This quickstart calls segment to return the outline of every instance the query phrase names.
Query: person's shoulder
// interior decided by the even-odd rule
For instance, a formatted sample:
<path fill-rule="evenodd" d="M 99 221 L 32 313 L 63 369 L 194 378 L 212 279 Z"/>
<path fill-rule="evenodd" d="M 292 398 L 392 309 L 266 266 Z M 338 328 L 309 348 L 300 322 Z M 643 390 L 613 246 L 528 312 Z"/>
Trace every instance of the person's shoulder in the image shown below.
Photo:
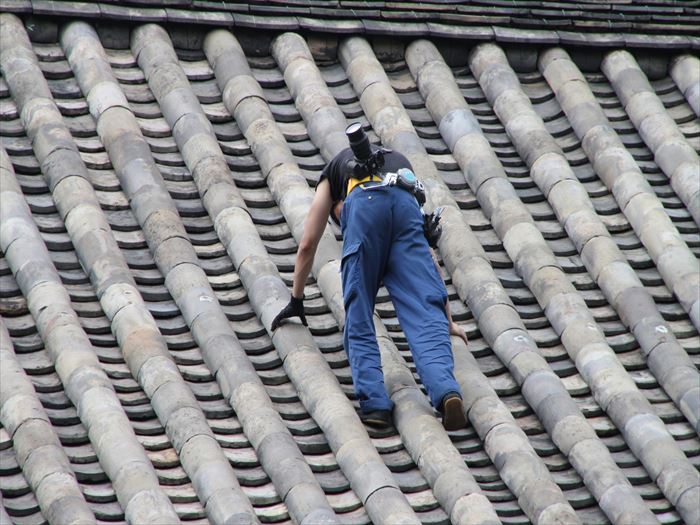
<path fill-rule="evenodd" d="M 354 157 L 354 153 L 353 153 L 351 148 L 347 147 L 336 154 L 332 161 L 344 161 L 350 158 Z"/>
<path fill-rule="evenodd" d="M 335 155 L 325 166 L 323 170 L 323 176 L 328 176 L 332 172 L 336 172 L 339 166 L 347 162 L 348 158 L 352 158 L 352 150 L 348 147 Z"/>
<path fill-rule="evenodd" d="M 390 150 L 385 153 L 385 166 L 391 171 L 395 171 L 399 169 L 404 168 L 413 169 L 409 160 L 401 153 L 394 150 Z"/>
<path fill-rule="evenodd" d="M 404 161 L 408 162 L 408 159 L 401 153 L 395 150 L 388 149 L 390 150 L 386 150 L 385 156 L 390 157 L 398 161 Z"/>

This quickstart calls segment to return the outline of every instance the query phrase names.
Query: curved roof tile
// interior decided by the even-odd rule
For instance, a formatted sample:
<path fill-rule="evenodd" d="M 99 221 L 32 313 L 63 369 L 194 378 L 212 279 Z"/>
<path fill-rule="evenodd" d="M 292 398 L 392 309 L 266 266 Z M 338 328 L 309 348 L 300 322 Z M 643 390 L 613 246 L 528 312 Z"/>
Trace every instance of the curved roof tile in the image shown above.
<path fill-rule="evenodd" d="M 207 316 L 210 322 L 217 320 L 222 336 L 217 340 L 200 341 L 205 361 L 214 372 L 218 371 L 231 352 L 244 353 L 235 335 L 229 326 L 203 271 L 197 264 L 197 254 L 190 243 L 175 206 L 167 190 L 146 142 L 130 109 L 122 104 L 107 105 L 100 96 L 104 93 L 113 94 L 114 102 L 125 101 L 118 84 L 111 74 L 110 67 L 96 33 L 88 24 L 76 22 L 66 27 L 62 34 L 62 42 L 68 53 L 68 58 L 87 97 L 90 109 L 97 113 L 97 128 L 134 213 L 144 232 L 145 238 L 154 254 L 155 261 L 165 278 L 165 285 L 182 312 L 187 324 L 191 327 L 198 316 Z M 202 493 L 209 514 L 225 521 L 227 515 L 240 513 L 236 508 L 245 497 L 225 459 L 202 438 L 188 440 L 188 449 L 180 453 L 185 467 L 192 468 L 194 485 Z M 275 444 L 277 450 L 290 459 L 305 464 L 278 416 L 275 412 L 269 433 L 283 432 Z M 265 440 L 265 436 L 249 435 L 267 471 L 274 471 L 275 465 L 267 461 L 269 445 L 261 448 L 257 445 Z M 84 64 L 89 59 L 108 74 L 103 78 L 96 78 L 94 69 L 81 75 L 80 64 Z M 290 490 L 284 487 L 284 481 L 271 473 L 284 500 Z M 246 371 L 244 361 L 236 372 L 236 382 L 241 384 Z M 253 408 L 234 406 L 245 426 L 245 414 Z M 247 376 L 262 386 L 249 363 Z M 263 413 L 258 410 L 254 417 L 261 418 Z M 306 467 L 307 479 L 312 475 Z M 229 377 L 229 384 L 233 384 L 233 378 Z M 206 448 L 212 448 L 207 456 Z"/>
<path fill-rule="evenodd" d="M 103 468 L 113 482 L 117 496 L 126 516 L 133 520 L 156 519 L 179 521 L 167 497 L 160 487 L 154 469 L 140 444 L 108 378 L 97 360 L 90 341 L 81 326 L 77 315 L 72 308 L 69 295 L 63 286 L 22 195 L 20 187 L 14 180 L 14 171 L 3 149 L 0 149 L 2 160 L 3 214 L 10 214 L 7 218 L 3 217 L 0 244 L 9 266 L 13 271 L 39 333 L 46 345 L 53 366 L 89 435 L 96 445 L 96 452 Z M 13 410 L 12 402 L 3 405 L 3 425 L 13 435 L 20 427 L 20 423 L 26 418 L 50 421 L 44 415 L 27 413 L 32 407 L 30 400 L 25 400 Z M 42 436 L 41 429 L 27 426 L 28 441 L 33 448 Z M 49 502 L 58 495 L 49 488 L 46 497 Z M 22 466 L 29 455 L 27 449 L 18 459 Z M 24 431 L 20 431 L 17 448 L 25 441 Z M 20 371 L 15 371 L 15 381 Z"/>
<path fill-rule="evenodd" d="M 612 193 L 637 234 L 665 277 L 668 285 L 679 297 L 693 298 L 694 282 L 698 281 L 698 269 L 695 257 L 670 219 L 663 210 L 663 205 L 645 179 L 631 154 L 627 151 L 604 115 L 575 65 L 562 49 L 552 49 L 540 59 L 540 68 L 555 92 L 576 133 L 582 140 L 582 146 L 597 172 Z M 700 403 L 692 402 L 685 404 L 682 400 L 684 396 L 700 395 L 693 390 L 698 379 L 691 361 L 657 311 L 650 296 L 643 297 L 643 289 L 640 284 L 618 292 L 617 298 L 612 298 L 626 323 L 630 326 L 648 356 L 655 350 L 664 354 L 664 358 L 649 359 L 650 364 L 665 367 L 656 374 L 666 379 L 665 389 L 672 394 L 674 400 L 694 426 L 698 426 L 698 417 L 690 407 Z M 674 260 L 675 270 L 659 264 L 659 259 L 669 248 L 684 255 Z M 599 117 L 588 126 L 579 123 L 590 106 Z M 576 92 L 591 102 L 577 104 L 569 92 Z M 692 311 L 693 305 L 689 300 L 685 309 Z M 568 91 L 565 86 L 572 86 Z"/>
<path fill-rule="evenodd" d="M 211 435 L 211 431 L 191 390 L 186 386 L 168 352 L 166 344 L 138 292 L 130 273 L 92 190 L 85 178 L 86 170 L 55 107 L 52 98 L 41 98 L 41 93 L 29 98 L 21 109 L 27 111 L 23 120 L 33 141 L 42 147 L 36 152 L 44 167 L 44 172 L 83 266 L 90 274 L 98 296 L 122 349 L 124 358 L 150 398 L 156 412 L 166 428 L 177 451 L 185 457 L 188 440 L 199 435 Z M 99 80 L 93 84 L 80 76 L 84 89 L 89 90 L 89 102 L 95 84 L 101 87 L 111 83 L 112 105 L 105 101 L 99 111 L 92 110 L 101 117 L 108 107 L 123 106 L 126 101 L 117 89 L 107 62 L 98 54 L 90 61 L 98 65 L 89 72 Z M 149 498 L 164 507 L 162 492 L 153 492 L 153 496 L 142 497 L 148 513 L 135 521 L 150 515 L 156 519 L 176 519 L 172 508 L 160 512 L 170 512 L 158 518 L 157 507 L 148 508 Z M 218 461 L 230 469 L 217 444 L 212 438 L 207 445 L 199 443 L 200 450 L 210 449 L 211 462 Z M 13 76 L 17 64 L 11 60 L 3 60 L 2 68 L 12 74 L 11 89 L 18 89 L 24 79 L 20 72 Z M 3 19 L 5 27 L 23 31 L 19 21 L 8 15 Z M 233 471 L 229 470 L 229 483 L 237 485 Z M 105 140 L 108 148 L 119 148 L 117 139 L 112 143 Z M 190 473 L 193 478 L 200 465 L 191 465 Z M 240 494 L 237 499 L 242 504 L 247 504 L 247 499 Z M 80 199 L 80 204 L 70 207 L 71 199 Z M 36 85 L 48 87 L 41 76 Z M 106 76 L 98 76 L 100 64 Z M 106 452 L 117 453 L 107 447 Z M 67 167 L 71 167 L 71 172 L 65 173 Z M 121 138 L 131 139 L 122 133 Z"/>
<path fill-rule="evenodd" d="M 570 355 L 601 405 L 615 423 L 624 429 L 631 447 L 656 478 L 666 469 L 682 468 L 689 472 L 688 485 L 680 490 L 670 486 L 660 486 L 674 504 L 683 492 L 691 487 L 692 473 L 698 474 L 689 462 L 680 467 L 685 458 L 678 448 L 665 465 L 656 462 L 659 453 L 652 452 L 647 438 L 639 438 L 652 432 L 667 452 L 676 445 L 670 433 L 665 433 L 663 424 L 602 337 L 592 315 L 584 308 L 585 302 L 561 273 L 550 272 L 547 278 L 549 288 L 560 288 L 555 292 L 549 291 L 546 296 L 539 297 L 535 271 L 528 277 L 528 268 L 524 266 L 521 272 L 542 305 Z M 643 290 L 637 277 L 603 227 L 595 224 L 597 217 L 583 187 L 573 175 L 549 186 L 549 191 L 542 189 L 572 239 L 576 244 L 589 271 L 612 303 L 626 290 Z M 533 178 L 537 183 L 539 176 L 538 161 L 546 155 L 558 164 L 556 170 L 561 174 L 570 169 L 562 153 L 556 152 L 554 147 L 533 138 L 553 142 L 540 119 L 536 115 L 525 95 L 508 96 L 513 92 L 520 93 L 519 84 L 503 53 L 491 44 L 484 44 L 473 50 L 470 62 L 472 69 L 516 147 L 528 160 Z M 637 298 L 634 304 L 622 302 L 617 304 L 621 317 L 633 326 L 640 321 L 638 310 L 643 299 L 651 306 L 652 300 L 646 295 Z M 521 246 L 530 250 L 534 243 L 521 232 L 515 231 L 516 225 L 513 229 L 517 249 Z M 651 349 L 664 341 L 661 330 L 653 330 Z M 687 356 L 679 347 L 674 356 L 682 363 Z M 688 520 L 694 510 L 679 508 Z M 510 254 L 508 232 L 503 238 L 505 248 Z M 652 314 L 658 323 L 664 323 L 652 307 Z M 511 255 L 517 267 L 518 253 Z M 528 121 L 527 132 L 523 126 L 522 121 Z M 590 218 L 581 220 L 578 215 L 583 214 Z M 642 334 L 636 333 L 637 339 L 642 340 Z M 595 229 L 589 232 L 591 222 Z M 577 203 L 574 194 L 580 196 Z"/>
<path fill-rule="evenodd" d="M 603 72 L 611 83 L 630 119 L 647 145 L 654 154 L 654 160 L 669 178 L 673 188 L 691 213 L 696 223 L 700 225 L 700 181 L 697 176 L 700 166 L 700 158 L 666 110 L 663 103 L 658 97 L 632 55 L 626 51 L 618 50 L 607 54 L 601 66 Z M 696 326 L 700 325 L 700 309 L 696 306 L 692 317 Z M 669 250 L 668 258 L 683 257 L 674 250 Z"/>
<path fill-rule="evenodd" d="M 681 55 L 674 60 L 670 67 L 670 74 L 680 90 L 682 91 L 689 104 L 697 116 L 700 116 L 700 89 L 696 80 L 700 74 L 700 59 L 693 55 L 688 54 L 686 55 Z"/>
<path fill-rule="evenodd" d="M 53 522 L 70 524 L 77 523 L 96 523 L 95 516 L 87 504 L 57 435 L 53 430 L 50 420 L 21 364 L 17 359 L 11 340 L 4 323 L 0 321 L 0 420 L 12 438 L 18 462 L 31 489 L 36 495 L 43 515 Z M 12 187 L 13 181 L 2 176 L 3 182 Z M 59 490 L 55 489 L 59 485 L 63 487 Z M 9 515 L 5 522 L 10 523 Z M 3 206 L 8 201 L 3 200 Z M 5 154 L 0 153 L 7 160 Z"/>
<path fill-rule="evenodd" d="M 582 297 L 577 297 L 573 288 L 561 273 L 556 273 L 556 266 L 547 263 L 555 259 L 524 205 L 520 201 L 478 127 L 472 124 L 476 120 L 467 107 L 452 75 L 435 47 L 428 42 L 414 42 L 407 50 L 408 64 L 440 129 L 449 129 L 451 148 L 485 212 L 489 214 L 494 228 L 503 241 L 507 253 L 521 270 L 524 279 L 534 283 L 531 287 L 550 318 L 556 330 L 563 332 L 567 324 L 566 315 L 571 316 L 578 311 L 586 311 L 585 302 Z M 561 283 L 559 293 L 548 292 L 546 299 L 537 295 L 536 280 L 534 276 L 539 268 L 548 268 L 547 280 L 552 288 L 557 288 L 557 282 Z M 535 362 L 527 353 L 512 358 L 513 365 L 534 366 Z M 644 521 L 650 517 L 638 516 L 634 521 Z M 559 416 L 567 415 L 562 404 Z M 591 474 L 584 471 L 581 475 L 586 479 Z M 534 167 L 532 173 L 534 180 L 538 182 Z M 528 258 L 537 260 L 535 266 Z M 632 492 L 631 487 L 627 487 L 627 493 Z M 573 177 L 559 180 L 573 180 Z"/>

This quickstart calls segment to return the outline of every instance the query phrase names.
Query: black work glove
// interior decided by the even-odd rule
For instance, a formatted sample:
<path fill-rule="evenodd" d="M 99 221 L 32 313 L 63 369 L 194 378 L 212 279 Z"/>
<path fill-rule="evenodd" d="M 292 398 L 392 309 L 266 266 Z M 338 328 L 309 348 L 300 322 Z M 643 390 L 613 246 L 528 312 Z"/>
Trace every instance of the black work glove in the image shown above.
<path fill-rule="evenodd" d="M 441 218 L 442 208 L 440 207 L 431 213 L 423 215 L 423 222 L 424 220 L 423 228 L 424 234 L 431 248 L 436 249 L 442 233 L 442 228 L 439 223 Z"/>
<path fill-rule="evenodd" d="M 299 316 L 304 326 L 308 326 L 306 321 L 303 303 L 303 298 L 295 298 L 293 295 L 288 305 L 276 316 L 271 325 L 271 330 L 274 331 L 280 326 L 285 319 L 296 316 Z"/>

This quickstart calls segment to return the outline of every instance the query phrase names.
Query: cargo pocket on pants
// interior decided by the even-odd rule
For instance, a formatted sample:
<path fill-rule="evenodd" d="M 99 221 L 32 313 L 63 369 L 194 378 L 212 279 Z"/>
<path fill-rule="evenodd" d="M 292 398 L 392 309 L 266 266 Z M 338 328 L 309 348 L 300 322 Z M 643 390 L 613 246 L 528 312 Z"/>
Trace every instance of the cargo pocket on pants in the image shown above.
<path fill-rule="evenodd" d="M 357 292 L 357 284 L 359 280 L 359 272 L 362 270 L 359 268 L 360 252 L 361 245 L 359 241 L 343 244 L 341 267 L 343 297 L 346 304 Z"/>

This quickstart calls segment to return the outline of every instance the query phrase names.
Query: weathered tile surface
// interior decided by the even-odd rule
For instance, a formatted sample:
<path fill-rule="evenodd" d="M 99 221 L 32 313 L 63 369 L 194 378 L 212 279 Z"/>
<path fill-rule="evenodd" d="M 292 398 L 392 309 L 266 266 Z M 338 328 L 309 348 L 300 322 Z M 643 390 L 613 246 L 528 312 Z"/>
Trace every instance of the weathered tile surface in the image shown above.
<path fill-rule="evenodd" d="M 172 23 L 292 31 L 304 29 L 337 34 L 349 33 L 384 34 L 409 37 L 494 38 L 505 43 L 535 42 L 539 44 L 561 44 L 622 45 L 626 43 L 634 47 L 653 45 L 674 49 L 696 43 L 700 14 L 696 3 L 691 0 L 660 0 L 650 4 L 631 4 L 627 2 L 585 3 L 570 1 L 546 1 L 535 3 L 519 0 L 504 2 L 496 0 L 463 5 L 459 2 L 430 1 L 381 2 L 297 0 L 293 2 L 263 1 L 224 3 L 207 0 L 183 1 L 161 0 L 92 3 L 68 1 L 20 0 L 5 0 L 2 4 L 3 10 L 16 13 L 110 19 L 119 21 Z M 32 28 L 35 34 L 52 33 L 52 29 Z"/>
<path fill-rule="evenodd" d="M 662 4 L 643 8 L 619 4 L 576 12 L 574 4 L 558 4 L 557 10 L 521 5 L 339 3 L 330 10 L 316 2 L 234 4 L 173 2 L 160 6 L 3 1 L 2 10 L 48 18 L 2 17 L 0 104 L 2 251 L 0 262 L 3 373 L 0 439 L 2 519 L 18 523 L 113 521 L 320 523 L 696 523 L 700 488 L 698 286 L 697 190 L 692 176 L 699 148 L 693 6 Z M 445 434 L 420 385 L 407 343 L 386 290 L 379 293 L 375 318 L 390 395 L 396 403 L 395 431 L 379 433 L 360 425 L 341 333 L 344 320 L 339 273 L 339 230 L 328 225 L 306 291 L 309 329 L 292 322 L 270 335 L 268 324 L 287 299 L 295 253 L 316 182 L 324 163 L 345 146 L 344 126 L 359 119 L 373 139 L 406 154 L 430 189 L 429 207 L 445 206 L 439 254 L 454 316 L 470 335 L 469 348 L 454 340 L 456 370 L 471 422 L 465 430 Z M 666 61 L 641 58 L 634 48 L 655 45 L 672 50 Z M 664 35 L 649 32 L 653 25 L 675 28 Z M 597 52 L 582 58 L 582 45 L 597 45 Z M 104 19 L 67 23 L 81 14 Z M 436 48 L 427 39 L 450 36 Z M 108 28 L 104 20 L 130 21 Z"/>
<path fill-rule="evenodd" d="M 620 50 L 608 53 L 601 64 L 602 70 L 612 85 L 630 119 L 646 144 L 653 153 L 655 162 L 669 178 L 673 189 L 686 206 L 697 224 L 700 224 L 700 180 L 697 176 L 700 171 L 700 158 L 667 111 L 663 103 L 656 94 L 633 56 L 627 51 Z M 668 258 L 680 257 L 672 250 L 668 250 Z M 695 316 L 696 327 L 700 323 Z"/>
<path fill-rule="evenodd" d="M 69 464 L 69 459 L 65 453 L 36 392 L 15 354 L 7 329 L 0 320 L 0 399 L 0 418 L 4 427 L 12 437 L 12 441 L 22 473 L 37 498 L 42 514 L 49 521 L 59 523 L 96 523 L 95 517 L 81 492 L 76 478 Z"/>

